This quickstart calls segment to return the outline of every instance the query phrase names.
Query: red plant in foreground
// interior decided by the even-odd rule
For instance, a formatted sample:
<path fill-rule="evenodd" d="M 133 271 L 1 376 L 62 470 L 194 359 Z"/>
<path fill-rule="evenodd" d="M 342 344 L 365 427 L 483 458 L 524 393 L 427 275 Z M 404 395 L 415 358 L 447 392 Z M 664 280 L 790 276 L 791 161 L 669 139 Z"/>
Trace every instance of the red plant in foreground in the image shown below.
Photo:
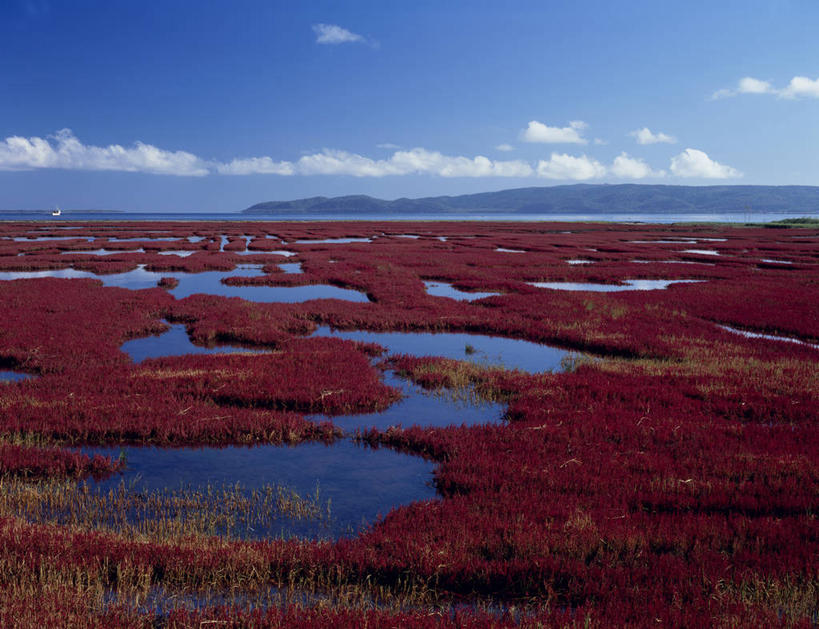
<path fill-rule="evenodd" d="M 276 272 L 236 283 L 287 285 L 329 283 L 367 292 L 371 303 L 322 300 L 297 304 L 263 304 L 203 295 L 177 300 L 159 288 L 139 291 L 105 288 L 90 280 L 29 280 L 0 283 L 0 364 L 42 375 L 0 388 L 0 432 L 42 435 L 62 442 L 183 444 L 284 443 L 337 438 L 337 427 L 311 424 L 302 414 L 378 411 L 396 398 L 369 362 L 376 349 L 332 339 L 303 339 L 319 325 L 376 330 L 452 331 L 493 334 L 593 352 L 597 358 L 566 373 L 531 374 L 480 369 L 434 358 L 396 357 L 391 364 L 427 388 L 468 387 L 508 404 L 505 424 L 479 426 L 423 427 L 424 418 L 407 416 L 403 427 L 363 432 L 360 440 L 435 459 L 435 482 L 441 499 L 396 508 L 359 536 L 331 543 L 302 541 L 130 540 L 112 535 L 0 519 L 0 592 L 15 587 L 11 574 L 30 584 L 53 572 L 58 583 L 93 583 L 110 590 L 134 580 L 175 591 L 252 592 L 270 586 L 310 590 L 355 587 L 367 592 L 421 590 L 440 600 L 485 599 L 503 608 L 526 603 L 528 612 L 516 618 L 479 612 L 440 617 L 432 608 L 403 612 L 376 610 L 216 607 L 158 617 L 150 611 L 94 611 L 101 627 L 152 622 L 186 625 L 212 620 L 242 626 L 397 624 L 427 626 L 519 624 L 627 626 L 808 626 L 816 621 L 819 580 L 819 425 L 819 351 L 807 345 L 743 337 L 717 327 L 717 323 L 815 341 L 818 337 L 819 240 L 814 231 L 633 225 L 357 223 L 145 224 L 88 227 L 93 236 L 204 236 L 195 255 L 174 261 L 155 252 L 176 243 L 85 263 L 101 271 L 144 263 L 159 270 L 227 270 L 252 258 L 219 250 L 223 235 L 237 252 L 252 235 L 250 250 L 295 250 L 306 271 L 301 278 Z M 271 350 L 267 355 L 166 357 L 135 365 L 118 349 L 123 341 L 163 330 L 162 317 L 184 323 L 195 343 L 244 342 Z M 0 269 L 63 268 L 69 264 L 61 250 L 92 249 L 86 240 L 0 242 Z M 570 281 L 614 284 L 639 279 L 706 279 L 657 291 L 606 294 L 539 289 L 528 282 Z M 424 280 L 448 281 L 465 290 L 492 290 L 502 294 L 472 302 L 429 296 Z M 39 619 L 31 592 L 17 599 L 0 594 L 1 606 Z M 293 243 L 297 240 L 365 236 L 373 242 L 344 244 Z M 69 589 L 60 601 L 79 618 L 85 610 Z M 0 230 L 11 237 L 29 233 L 30 224 L 2 224 Z M 268 266 L 272 255 L 256 254 Z"/>

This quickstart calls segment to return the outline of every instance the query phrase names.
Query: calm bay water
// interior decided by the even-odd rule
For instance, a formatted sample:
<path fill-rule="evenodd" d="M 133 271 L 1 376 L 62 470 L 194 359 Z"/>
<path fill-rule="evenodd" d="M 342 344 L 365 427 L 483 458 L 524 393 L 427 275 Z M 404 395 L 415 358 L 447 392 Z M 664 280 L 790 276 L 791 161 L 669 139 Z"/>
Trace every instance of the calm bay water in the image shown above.
<path fill-rule="evenodd" d="M 99 212 L 65 211 L 60 217 L 52 217 L 49 211 L 0 211 L 0 221 L 34 221 L 58 225 L 62 223 L 77 221 L 241 221 L 269 222 L 275 221 L 494 221 L 530 222 L 551 221 L 569 222 L 578 221 L 642 222 L 646 223 L 713 222 L 741 223 L 748 222 L 768 222 L 794 217 L 794 213 L 776 212 L 690 213 L 608 213 L 594 214 L 574 213 L 552 214 L 474 213 L 403 214 L 390 215 L 362 213 L 247 215 L 236 212 L 210 213 L 126 212 Z M 800 215 L 819 219 L 819 211 Z"/>

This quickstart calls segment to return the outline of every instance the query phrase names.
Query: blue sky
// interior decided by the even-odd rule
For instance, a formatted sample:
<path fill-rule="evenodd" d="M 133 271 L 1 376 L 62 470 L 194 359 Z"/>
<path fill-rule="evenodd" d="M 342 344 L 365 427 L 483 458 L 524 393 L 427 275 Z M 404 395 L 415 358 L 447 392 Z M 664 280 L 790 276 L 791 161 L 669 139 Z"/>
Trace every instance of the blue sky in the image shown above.
<path fill-rule="evenodd" d="M 0 5 L 0 209 L 87 208 L 145 211 L 233 211 L 258 202 L 320 195 L 365 194 L 387 198 L 467 193 L 517 187 L 578 183 L 755 184 L 819 184 L 819 3 L 812 0 L 496 2 L 417 1 L 277 2 L 269 0 L 193 1 L 4 0 Z"/>

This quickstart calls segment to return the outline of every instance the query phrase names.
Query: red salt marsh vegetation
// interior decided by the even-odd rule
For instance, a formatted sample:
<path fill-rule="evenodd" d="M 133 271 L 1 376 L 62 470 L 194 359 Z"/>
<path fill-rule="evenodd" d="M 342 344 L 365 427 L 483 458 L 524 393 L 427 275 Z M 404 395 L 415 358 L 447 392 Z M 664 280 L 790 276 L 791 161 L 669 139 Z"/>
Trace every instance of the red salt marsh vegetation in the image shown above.
<path fill-rule="evenodd" d="M 814 626 L 819 620 L 819 284 L 819 230 L 752 227 L 534 223 L 263 223 L 90 223 L 63 240 L 35 240 L 66 235 L 45 223 L 0 223 L 0 369 L 28 373 L 29 379 L 0 383 L 0 491 L 20 497 L 0 510 L 0 624 L 7 626 L 306 626 Z M 428 427 L 423 417 L 407 416 L 400 426 L 358 431 L 361 447 L 388 448 L 434 461 L 437 498 L 397 507 L 359 533 L 328 542 L 297 539 L 242 540 L 173 527 L 151 532 L 37 519 L 19 505 L 54 501 L 54 479 L 83 490 L 77 479 L 115 473 L 120 463 L 77 453 L 89 445 L 203 446 L 207 445 L 329 443 L 344 438 L 342 415 L 382 411 L 401 395 L 380 377 L 386 367 L 438 394 L 493 400 L 507 405 L 504 423 Z M 532 373 L 434 357 L 434 348 L 382 360 L 377 346 L 309 335 L 322 325 L 351 330 L 479 333 L 548 344 L 582 353 L 561 371 Z M 336 286 L 366 293 L 368 302 L 318 298 L 300 303 L 262 303 L 207 293 L 174 299 L 169 274 L 232 270 L 241 264 L 261 265 L 259 276 L 234 276 L 225 283 L 248 286 Z M 265 353 L 170 356 L 134 363 L 120 348 L 124 342 L 167 330 L 164 320 L 183 324 L 196 344 L 234 343 L 264 349 Z M 652 290 L 609 293 L 538 288 L 539 281 L 611 284 L 652 279 L 701 281 Z M 102 285 L 106 277 L 140 269 L 168 279 L 140 290 Z M 424 281 L 446 282 L 461 291 L 499 293 L 472 302 L 428 295 Z M 15 273 L 71 269 L 97 273 L 101 279 L 13 278 Z M 789 338 L 793 343 L 745 336 L 722 327 Z M 284 273 L 279 262 L 299 262 L 304 273 Z M 297 242 L 346 238 L 354 242 Z M 331 417 L 316 424 L 309 414 Z"/>

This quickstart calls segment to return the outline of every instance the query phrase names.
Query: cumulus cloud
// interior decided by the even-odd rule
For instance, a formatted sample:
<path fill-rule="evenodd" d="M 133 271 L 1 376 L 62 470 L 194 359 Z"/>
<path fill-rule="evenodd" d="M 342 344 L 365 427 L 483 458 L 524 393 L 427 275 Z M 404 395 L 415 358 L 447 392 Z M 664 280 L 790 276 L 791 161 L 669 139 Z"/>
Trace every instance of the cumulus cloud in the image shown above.
<path fill-rule="evenodd" d="M 630 132 L 630 135 L 636 139 L 637 143 L 643 145 L 659 143 L 676 143 L 676 138 L 661 132 L 654 133 L 646 127 Z"/>
<path fill-rule="evenodd" d="M 214 163 L 215 170 L 220 174 L 233 175 L 265 174 L 288 175 L 292 175 L 296 173 L 292 162 L 283 161 L 275 162 L 269 157 L 257 157 L 253 158 L 235 159 L 228 163 Z"/>
<path fill-rule="evenodd" d="M 813 79 L 802 76 L 794 76 L 786 87 L 779 89 L 775 88 L 769 82 L 751 77 L 745 77 L 740 80 L 735 88 L 725 88 L 718 90 L 712 95 L 713 99 L 727 98 L 743 94 L 768 94 L 775 95 L 781 98 L 792 99 L 803 97 L 812 98 L 819 98 L 819 78 Z"/>
<path fill-rule="evenodd" d="M 649 165 L 644 160 L 637 158 L 633 158 L 623 151 L 620 155 L 615 158 L 611 167 L 610 172 L 615 176 L 620 178 L 635 179 L 642 179 L 648 177 L 661 177 L 665 175 L 665 171 L 653 171 Z"/>
<path fill-rule="evenodd" d="M 603 177 L 607 171 L 605 166 L 596 160 L 585 155 L 577 157 L 565 154 L 552 153 L 548 160 L 539 160 L 536 171 L 538 176 L 544 178 L 562 180 L 584 180 Z"/>
<path fill-rule="evenodd" d="M 711 159 L 705 152 L 696 149 L 688 148 L 681 153 L 671 159 L 670 169 L 673 174 L 682 177 L 693 177 L 713 179 L 721 179 L 741 177 L 741 172 L 729 166 L 721 164 Z"/>
<path fill-rule="evenodd" d="M 779 92 L 783 98 L 791 98 L 804 97 L 819 98 L 819 78 L 812 80 L 807 77 L 797 76 L 792 78 L 788 86 Z"/>
<path fill-rule="evenodd" d="M 567 127 L 552 127 L 538 121 L 533 121 L 528 122 L 528 127 L 522 132 L 521 137 L 525 142 L 540 143 L 565 143 L 586 144 L 588 141 L 579 134 L 589 126 L 584 121 L 571 121 Z"/>
<path fill-rule="evenodd" d="M 533 175 L 533 169 L 527 162 L 517 160 L 507 161 L 491 160 L 483 156 L 474 157 L 450 156 L 420 148 L 405 151 L 396 151 L 390 158 L 377 160 L 357 154 L 339 150 L 325 149 L 320 152 L 303 156 L 295 162 L 275 162 L 268 157 L 241 159 L 216 168 L 221 174 L 236 175 L 259 174 L 304 175 L 345 175 L 359 177 L 380 177 L 392 175 L 427 174 L 445 177 L 525 177 Z"/>
<path fill-rule="evenodd" d="M 183 176 L 203 176 L 208 174 L 207 164 L 193 154 L 183 151 L 169 151 L 138 141 L 130 149 L 116 144 L 103 147 L 82 144 L 70 129 L 63 129 L 48 138 L 11 136 L 0 142 L 0 170 L 26 170 L 48 168 L 77 170 L 142 172 L 146 173 Z"/>
<path fill-rule="evenodd" d="M 503 143 L 496 146 L 495 149 L 501 151 L 506 152 L 513 151 L 514 147 L 511 145 L 507 143 Z"/>
<path fill-rule="evenodd" d="M 364 42 L 364 37 L 337 25 L 320 23 L 311 26 L 316 35 L 316 43 L 323 44 L 337 44 L 359 42 Z"/>

